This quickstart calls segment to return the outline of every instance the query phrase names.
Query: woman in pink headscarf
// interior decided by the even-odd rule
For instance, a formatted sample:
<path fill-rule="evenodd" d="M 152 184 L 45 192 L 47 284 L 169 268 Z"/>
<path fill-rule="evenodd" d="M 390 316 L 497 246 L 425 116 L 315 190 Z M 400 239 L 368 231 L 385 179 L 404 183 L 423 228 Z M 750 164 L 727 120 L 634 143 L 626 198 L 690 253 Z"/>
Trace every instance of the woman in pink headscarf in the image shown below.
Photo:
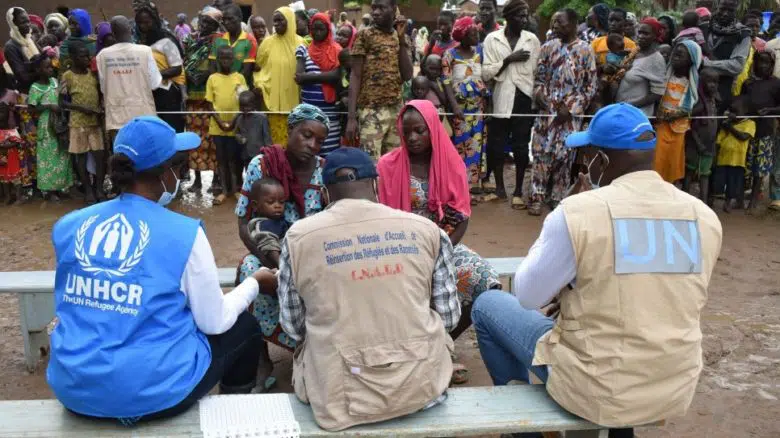
<path fill-rule="evenodd" d="M 428 100 L 412 100 L 402 109 L 397 122 L 398 130 L 401 137 L 401 147 L 381 157 L 378 163 L 380 202 L 390 207 L 420 215 L 431 220 L 447 233 L 454 246 L 452 262 L 456 268 L 458 296 L 463 310 L 460 323 L 451 334 L 454 340 L 471 325 L 470 315 L 471 305 L 478 295 L 486 290 L 501 287 L 496 271 L 479 255 L 461 243 L 467 229 L 471 210 L 469 188 L 466 168 L 440 120 L 436 107 Z M 455 380 L 468 378 L 456 375 Z"/>

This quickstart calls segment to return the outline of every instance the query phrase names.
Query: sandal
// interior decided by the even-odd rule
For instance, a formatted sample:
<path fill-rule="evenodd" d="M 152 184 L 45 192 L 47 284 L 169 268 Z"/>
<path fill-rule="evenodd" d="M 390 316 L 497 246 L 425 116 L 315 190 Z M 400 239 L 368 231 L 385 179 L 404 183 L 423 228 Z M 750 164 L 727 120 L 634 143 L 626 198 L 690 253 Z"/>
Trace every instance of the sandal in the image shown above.
<path fill-rule="evenodd" d="M 458 385 L 466 384 L 469 380 L 470 374 L 468 369 L 462 364 L 457 363 L 453 363 L 453 371 L 451 380 L 451 384 Z"/>
<path fill-rule="evenodd" d="M 521 196 L 513 196 L 511 203 L 511 207 L 515 210 L 523 210 L 528 208 L 527 204 L 525 202 Z"/>
<path fill-rule="evenodd" d="M 495 192 L 496 188 L 495 184 L 485 180 L 483 180 L 482 183 L 482 191 L 485 193 L 490 193 Z"/>
<path fill-rule="evenodd" d="M 486 202 L 503 201 L 503 199 L 499 197 L 496 193 L 489 193 L 482 198 L 482 202 Z"/>
<path fill-rule="evenodd" d="M 219 194 L 219 195 L 215 197 L 213 201 L 213 205 L 222 205 L 225 201 L 227 197 L 225 194 Z"/>
<path fill-rule="evenodd" d="M 528 206 L 528 214 L 532 216 L 541 216 L 542 210 L 542 206 L 541 202 L 533 202 L 529 208 Z"/>

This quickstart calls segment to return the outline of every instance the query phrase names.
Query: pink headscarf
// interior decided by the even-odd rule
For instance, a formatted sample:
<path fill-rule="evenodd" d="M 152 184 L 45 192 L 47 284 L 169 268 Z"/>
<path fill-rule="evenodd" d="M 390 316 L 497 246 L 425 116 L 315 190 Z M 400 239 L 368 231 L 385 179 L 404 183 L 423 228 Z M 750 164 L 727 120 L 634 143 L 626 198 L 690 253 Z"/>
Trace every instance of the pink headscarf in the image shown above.
<path fill-rule="evenodd" d="M 452 37 L 454 40 L 459 42 L 463 40 L 471 29 L 477 29 L 477 27 L 472 16 L 465 16 L 456 20 L 453 27 L 452 33 Z"/>
<path fill-rule="evenodd" d="M 700 18 L 706 18 L 711 17 L 711 13 L 708 8 L 702 7 L 700 7 L 695 10 L 697 14 Z"/>
<path fill-rule="evenodd" d="M 401 111 L 397 120 L 397 126 L 401 140 L 401 147 L 381 157 L 377 166 L 379 177 L 379 197 L 382 204 L 407 212 L 411 212 L 411 200 L 409 187 L 411 174 L 409 156 L 405 139 L 403 135 L 403 116 L 410 107 L 420 112 L 425 120 L 429 130 L 432 146 L 432 154 L 429 174 L 428 209 L 436 214 L 439 219 L 444 218 L 444 206 L 447 206 L 470 218 L 471 212 L 470 197 L 466 167 L 440 120 L 438 112 L 434 105 L 428 100 L 411 100 Z"/>

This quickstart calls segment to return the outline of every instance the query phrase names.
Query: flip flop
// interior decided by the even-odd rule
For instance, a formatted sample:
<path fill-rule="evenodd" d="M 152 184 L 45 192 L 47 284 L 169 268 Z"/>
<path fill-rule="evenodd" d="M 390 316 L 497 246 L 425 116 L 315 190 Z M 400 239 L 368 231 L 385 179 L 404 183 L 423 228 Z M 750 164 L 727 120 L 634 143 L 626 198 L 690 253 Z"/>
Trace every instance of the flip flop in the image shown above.
<path fill-rule="evenodd" d="M 213 205 L 222 205 L 225 201 L 227 198 L 228 197 L 224 194 L 219 194 L 221 195 L 216 196 L 213 201 Z"/>
<path fill-rule="evenodd" d="M 457 363 L 453 363 L 453 371 L 451 380 L 451 384 L 458 385 L 466 384 L 469 380 L 470 374 L 468 369 L 464 365 Z"/>
<path fill-rule="evenodd" d="M 515 210 L 523 210 L 528 208 L 527 205 L 522 198 L 523 197 L 517 196 L 513 196 L 511 203 L 511 207 Z"/>
<path fill-rule="evenodd" d="M 482 184 L 482 189 L 484 193 L 488 193 L 495 192 L 496 188 L 495 184 L 488 181 L 483 181 Z"/>

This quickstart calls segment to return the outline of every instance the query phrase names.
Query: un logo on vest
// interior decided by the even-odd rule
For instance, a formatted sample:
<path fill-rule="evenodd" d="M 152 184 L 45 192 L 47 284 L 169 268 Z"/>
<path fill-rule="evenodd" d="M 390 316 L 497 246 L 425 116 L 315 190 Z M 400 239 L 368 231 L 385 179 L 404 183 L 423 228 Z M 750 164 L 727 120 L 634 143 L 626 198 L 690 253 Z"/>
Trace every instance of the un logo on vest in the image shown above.
<path fill-rule="evenodd" d="M 98 220 L 100 215 L 94 215 L 85 220 L 77 231 L 75 247 L 75 256 L 84 271 L 92 273 L 103 273 L 110 277 L 114 276 L 121 277 L 130 272 L 140 261 L 150 239 L 149 227 L 146 222 L 138 220 L 137 231 L 122 213 L 118 213 L 99 223 L 89 234 L 92 225 Z M 101 258 L 110 266 L 120 262 L 118 267 L 104 267 L 93 264 L 93 257 Z M 140 234 L 135 248 L 131 251 L 131 245 L 137 232 Z"/>

